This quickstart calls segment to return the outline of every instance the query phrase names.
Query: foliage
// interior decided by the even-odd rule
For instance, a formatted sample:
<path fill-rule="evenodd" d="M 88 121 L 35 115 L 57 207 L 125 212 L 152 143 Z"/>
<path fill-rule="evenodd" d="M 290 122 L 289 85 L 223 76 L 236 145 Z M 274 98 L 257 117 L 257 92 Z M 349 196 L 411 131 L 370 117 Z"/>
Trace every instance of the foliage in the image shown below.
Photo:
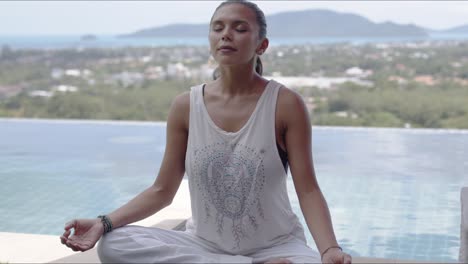
<path fill-rule="evenodd" d="M 364 87 L 348 82 L 331 89 L 320 89 L 312 87 L 303 87 L 296 89 L 307 101 L 313 101 L 312 121 L 318 125 L 363 126 L 455 128 L 468 128 L 468 42 L 455 42 L 439 43 L 415 45 L 397 44 L 384 47 L 372 44 L 360 45 L 347 44 L 271 46 L 262 58 L 266 75 L 343 77 L 351 66 L 373 71 L 366 79 L 373 83 L 373 87 Z M 210 63 L 207 47 L 183 47 L 84 49 L 35 50 L 20 49 L 16 50 L 3 46 L 0 53 L 0 117 L 144 120 L 166 120 L 171 102 L 176 95 L 187 90 L 190 86 L 207 81 L 199 76 L 183 77 L 164 76 L 154 79 L 144 77 L 141 81 L 123 82 L 118 76 L 128 73 L 143 74 L 150 69 L 168 70 L 170 64 L 181 63 L 195 72 Z M 88 70 L 92 74 L 78 77 L 62 73 L 67 69 Z M 37 90 L 54 92 L 53 97 L 31 97 L 30 92 Z M 60 85 L 79 87 L 78 92 L 61 92 L 53 90 Z M 433 85 L 416 81 L 417 76 L 430 76 L 434 81 Z M 1 93 L 3 87 L 13 87 L 22 91 L 12 95 Z M 61 76 L 52 76 L 57 69 L 62 72 Z M 397 76 L 405 81 L 399 82 L 391 78 Z"/>
<path fill-rule="evenodd" d="M 416 127 L 447 128 L 467 128 L 468 106 L 468 89 L 464 88 L 454 88 L 450 90 L 446 90 L 435 87 L 419 87 L 407 90 L 391 89 L 370 89 L 365 87 L 348 89 L 343 87 L 337 91 L 329 91 L 325 94 L 322 92 L 319 96 L 324 96 L 328 98 L 327 105 L 322 105 L 316 112 L 318 116 L 315 120 L 315 124 L 320 125 L 349 125 L 402 127 L 406 124 Z M 355 113 L 358 118 L 346 117 L 330 117 L 337 112 Z"/>

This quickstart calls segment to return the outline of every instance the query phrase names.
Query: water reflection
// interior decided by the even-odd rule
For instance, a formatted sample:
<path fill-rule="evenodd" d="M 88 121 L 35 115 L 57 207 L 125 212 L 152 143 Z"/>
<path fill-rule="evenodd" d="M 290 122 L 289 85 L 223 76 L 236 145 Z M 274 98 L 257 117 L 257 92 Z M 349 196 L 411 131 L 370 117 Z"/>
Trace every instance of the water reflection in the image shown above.
<path fill-rule="evenodd" d="M 410 259 L 445 262 L 456 260 L 459 240 L 460 216 L 459 194 L 461 186 L 468 186 L 468 178 L 465 174 L 468 169 L 468 133 L 422 130 L 314 128 L 313 149 L 318 180 L 330 207 L 337 238 L 346 251 L 358 256 Z M 165 143 L 165 127 L 150 125 L 117 125 L 26 122 L 5 123 L 0 120 L 0 165 L 1 192 L 6 199 L 0 200 L 0 214 L 4 216 L 0 223 L 0 231 L 51 234 L 61 234 L 63 223 L 73 217 L 94 217 L 100 213 L 110 211 L 121 205 L 152 183 L 161 162 Z M 288 180 L 288 187 L 292 204 L 298 214 L 302 217 L 292 181 Z M 32 207 L 37 211 L 34 215 L 26 214 Z M 309 243 L 313 244 L 311 236 L 307 232 Z"/>
<path fill-rule="evenodd" d="M 435 131 L 368 129 L 318 129 L 314 130 L 314 158 L 319 182 L 329 204 L 338 238 L 348 238 L 344 248 L 358 256 L 365 256 L 440 261 L 456 261 L 458 253 L 460 213 L 459 197 L 461 186 L 468 186 L 468 178 L 464 174 L 468 169 L 465 160 L 468 155 L 468 137 L 464 134 L 451 134 Z M 426 248 L 414 248 L 413 243 L 424 244 Z"/>

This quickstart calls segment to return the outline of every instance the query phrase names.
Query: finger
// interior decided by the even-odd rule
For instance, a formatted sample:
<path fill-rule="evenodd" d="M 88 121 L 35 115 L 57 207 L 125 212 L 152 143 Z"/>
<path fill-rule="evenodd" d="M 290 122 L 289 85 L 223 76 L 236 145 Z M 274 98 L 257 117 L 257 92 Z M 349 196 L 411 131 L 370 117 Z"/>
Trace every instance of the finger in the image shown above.
<path fill-rule="evenodd" d="M 66 245 L 74 251 L 79 251 L 75 243 L 70 241 L 68 241 L 67 240 Z"/>
<path fill-rule="evenodd" d="M 351 264 L 352 262 L 352 257 L 350 255 L 346 254 L 345 253 L 344 264 Z"/>
<path fill-rule="evenodd" d="M 90 244 L 89 241 L 75 241 L 71 243 L 75 246 L 76 249 L 81 251 L 85 251 L 91 248 L 89 244 Z"/>
<path fill-rule="evenodd" d="M 328 256 L 324 256 L 323 261 L 322 259 L 322 263 L 333 263 L 333 262 Z"/>
<path fill-rule="evenodd" d="M 79 238 L 76 236 L 71 236 L 73 237 L 69 237 L 68 240 L 69 241 L 74 244 L 80 243 L 79 242 L 80 238 Z"/>
<path fill-rule="evenodd" d="M 71 221 L 66 223 L 65 227 L 63 228 L 66 230 L 72 229 L 71 228 L 76 226 L 76 219 L 74 219 Z"/>
<path fill-rule="evenodd" d="M 73 245 L 77 251 L 83 251 L 83 247 L 80 243 L 76 242 L 74 242 Z"/>
<path fill-rule="evenodd" d="M 69 230 L 65 231 L 62 235 L 63 237 L 68 238 L 70 236 L 71 232 L 71 230 Z"/>
<path fill-rule="evenodd" d="M 67 238 L 63 236 L 60 236 L 60 239 L 62 244 L 66 244 Z"/>
<path fill-rule="evenodd" d="M 72 249 L 73 249 L 74 245 L 72 244 L 74 243 L 69 240 L 68 240 L 65 242 L 66 246 L 67 246 Z"/>
<path fill-rule="evenodd" d="M 66 246 L 73 250 L 73 247 L 69 241 L 66 241 L 65 244 Z"/>
<path fill-rule="evenodd" d="M 90 248 L 89 247 L 87 244 L 90 244 L 85 242 L 88 242 L 79 237 L 74 236 L 68 239 L 68 240 L 75 248 L 76 249 L 82 251 L 84 251 Z"/>
<path fill-rule="evenodd" d="M 89 250 L 89 249 L 93 247 L 93 246 L 90 245 L 90 243 L 81 243 L 80 245 L 80 249 L 83 251 Z"/>

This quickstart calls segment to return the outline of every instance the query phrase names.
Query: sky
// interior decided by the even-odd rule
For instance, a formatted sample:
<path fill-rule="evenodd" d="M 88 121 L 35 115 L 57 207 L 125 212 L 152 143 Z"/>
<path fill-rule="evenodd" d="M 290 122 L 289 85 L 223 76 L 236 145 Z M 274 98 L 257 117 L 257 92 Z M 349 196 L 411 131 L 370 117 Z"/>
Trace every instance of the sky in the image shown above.
<path fill-rule="evenodd" d="M 0 1 L 0 35 L 76 35 L 89 34 L 108 35 L 128 33 L 143 29 L 175 23 L 208 23 L 214 10 L 221 1 Z M 401 24 L 414 24 L 433 29 L 445 29 L 468 24 L 468 1 L 369 1 L 253 1 L 268 15 L 286 11 L 313 9 L 326 9 L 339 12 L 359 14 L 376 23 L 390 21 Z"/>

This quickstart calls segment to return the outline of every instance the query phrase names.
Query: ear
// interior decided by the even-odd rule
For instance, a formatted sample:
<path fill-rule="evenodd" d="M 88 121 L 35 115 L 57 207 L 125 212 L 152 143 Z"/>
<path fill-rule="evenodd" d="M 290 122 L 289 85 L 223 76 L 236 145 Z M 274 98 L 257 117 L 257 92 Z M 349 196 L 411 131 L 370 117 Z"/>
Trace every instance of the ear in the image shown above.
<path fill-rule="evenodd" d="M 265 52 L 269 45 L 269 41 L 268 38 L 264 38 L 259 45 L 256 51 L 256 52 L 258 55 L 262 55 Z"/>

